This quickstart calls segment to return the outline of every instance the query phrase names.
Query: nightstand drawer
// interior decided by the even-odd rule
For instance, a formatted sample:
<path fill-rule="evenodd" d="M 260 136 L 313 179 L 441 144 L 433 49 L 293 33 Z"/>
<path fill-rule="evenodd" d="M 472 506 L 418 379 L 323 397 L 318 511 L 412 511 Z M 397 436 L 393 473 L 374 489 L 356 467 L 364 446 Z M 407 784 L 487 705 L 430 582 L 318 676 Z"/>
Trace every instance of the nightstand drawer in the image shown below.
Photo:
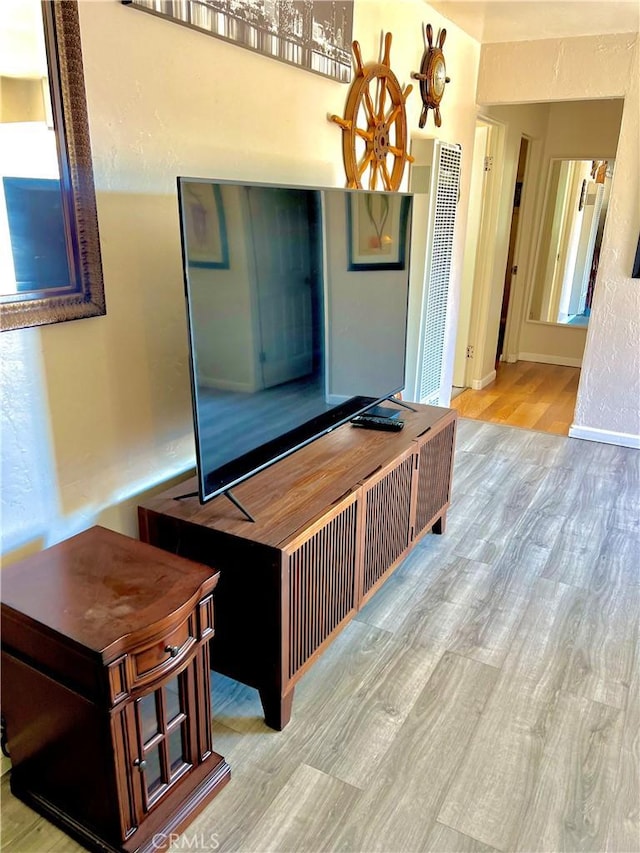
<path fill-rule="evenodd" d="M 183 660 L 196 643 L 197 639 L 195 614 L 191 613 L 179 626 L 159 640 L 131 654 L 132 678 L 132 687 L 136 687 L 151 681 L 160 675 L 164 675 L 173 666 Z"/>

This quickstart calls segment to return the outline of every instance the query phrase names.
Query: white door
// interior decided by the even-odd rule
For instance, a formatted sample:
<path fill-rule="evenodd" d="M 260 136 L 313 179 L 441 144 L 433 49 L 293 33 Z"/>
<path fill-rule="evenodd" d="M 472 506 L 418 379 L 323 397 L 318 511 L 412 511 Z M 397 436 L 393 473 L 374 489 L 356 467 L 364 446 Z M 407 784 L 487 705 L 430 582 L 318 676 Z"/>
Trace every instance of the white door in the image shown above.
<path fill-rule="evenodd" d="M 584 214 L 577 254 L 572 293 L 569 308 L 569 315 L 583 314 L 585 308 L 586 300 L 594 249 L 598 228 L 604 190 L 604 185 L 589 182 L 586 188 L 584 207 Z"/>
<path fill-rule="evenodd" d="M 256 276 L 257 304 L 259 317 L 260 357 L 264 388 L 287 382 L 309 374 L 313 371 L 313 285 L 319 271 L 313 261 L 313 247 L 310 242 L 315 223 L 313 191 L 251 187 L 248 192 Z"/>

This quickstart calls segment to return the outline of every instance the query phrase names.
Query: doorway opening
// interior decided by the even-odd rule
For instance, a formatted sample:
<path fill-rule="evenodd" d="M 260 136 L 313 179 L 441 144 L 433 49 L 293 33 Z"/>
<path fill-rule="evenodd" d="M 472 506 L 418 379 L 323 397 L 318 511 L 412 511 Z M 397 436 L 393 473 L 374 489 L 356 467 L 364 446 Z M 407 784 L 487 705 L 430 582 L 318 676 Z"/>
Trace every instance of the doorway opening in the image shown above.
<path fill-rule="evenodd" d="M 513 392 L 526 392 L 519 402 L 476 401 L 473 407 L 454 406 L 467 416 L 490 420 L 498 409 L 525 411 L 521 405 L 535 406 L 520 425 L 544 430 L 543 422 L 556 423 L 555 415 L 544 413 L 544 403 L 558 412 L 551 386 L 564 396 L 571 412 L 557 421 L 571 420 L 577 401 L 577 387 L 591 316 L 602 309 L 597 280 L 599 245 L 607 236 L 605 220 L 624 102 L 619 99 L 486 106 L 476 128 L 470 207 L 463 270 L 453 395 L 456 400 L 484 391 L 497 395 L 511 384 Z M 476 183 L 475 168 L 488 169 Z M 549 430 L 567 434 L 569 428 L 557 426 Z M 560 201 L 554 187 L 564 190 Z M 474 220 L 473 204 L 481 211 Z M 481 202 L 476 198 L 480 186 Z"/>

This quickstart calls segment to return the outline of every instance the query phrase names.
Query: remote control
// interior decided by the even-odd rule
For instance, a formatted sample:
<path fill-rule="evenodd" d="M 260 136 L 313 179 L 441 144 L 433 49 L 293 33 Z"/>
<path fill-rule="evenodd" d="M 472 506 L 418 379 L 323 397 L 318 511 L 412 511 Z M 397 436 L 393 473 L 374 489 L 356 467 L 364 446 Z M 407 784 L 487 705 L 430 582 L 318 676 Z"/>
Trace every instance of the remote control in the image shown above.
<path fill-rule="evenodd" d="M 404 425 L 404 421 L 397 419 L 367 415 L 355 416 L 351 421 L 351 425 L 355 427 L 397 432 L 403 429 Z"/>

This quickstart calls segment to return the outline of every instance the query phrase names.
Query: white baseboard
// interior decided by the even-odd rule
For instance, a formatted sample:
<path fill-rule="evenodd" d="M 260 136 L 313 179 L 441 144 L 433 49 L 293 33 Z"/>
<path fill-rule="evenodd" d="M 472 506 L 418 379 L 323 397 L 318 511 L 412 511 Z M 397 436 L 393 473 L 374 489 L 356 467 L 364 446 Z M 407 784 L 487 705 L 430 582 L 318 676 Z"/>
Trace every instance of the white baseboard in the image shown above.
<path fill-rule="evenodd" d="M 636 435 L 606 430 L 581 426 L 573 424 L 569 430 L 569 437 L 638 449 L 640 449 L 640 436 Z"/>
<path fill-rule="evenodd" d="M 484 377 L 478 380 L 472 380 L 471 387 L 475 390 L 480 390 L 484 389 L 487 385 L 491 384 L 496 378 L 496 370 L 494 369 L 491 373 Z"/>
<path fill-rule="evenodd" d="M 582 367 L 582 358 L 577 358 L 531 353 L 524 353 L 522 352 L 518 354 L 518 359 L 524 361 L 541 363 L 574 367 Z"/>

